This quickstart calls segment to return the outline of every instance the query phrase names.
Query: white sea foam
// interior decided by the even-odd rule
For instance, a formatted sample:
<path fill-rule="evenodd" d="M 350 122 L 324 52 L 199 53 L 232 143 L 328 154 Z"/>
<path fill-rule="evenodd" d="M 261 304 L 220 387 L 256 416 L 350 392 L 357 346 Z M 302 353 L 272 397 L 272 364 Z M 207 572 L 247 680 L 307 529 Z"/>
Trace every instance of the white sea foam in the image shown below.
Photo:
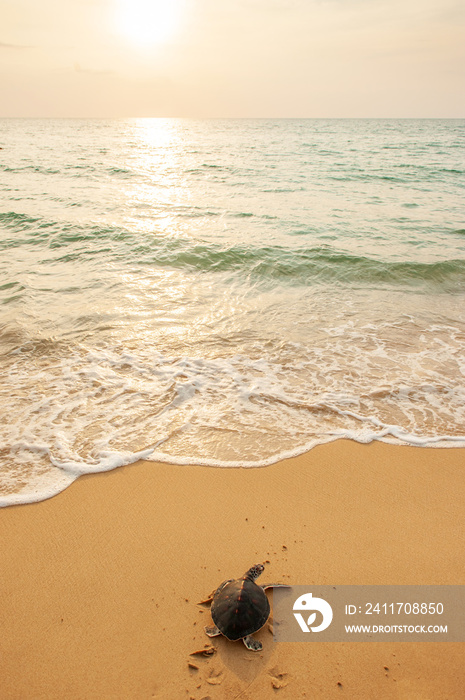
<path fill-rule="evenodd" d="M 457 362 L 456 342 L 448 327 L 423 329 L 424 350 L 412 351 L 386 337 L 393 332 L 397 337 L 400 327 L 355 325 L 353 321 L 343 330 L 331 327 L 314 347 L 291 342 L 272 349 L 255 346 L 256 357 L 233 355 L 226 357 L 169 357 L 147 348 L 93 348 L 57 345 L 45 355 L 29 347 L 10 355 L 2 393 L 11 408 L 1 428 L 6 471 L 0 505 L 41 499 L 61 490 L 81 474 L 110 470 L 143 459 L 181 464 L 195 464 L 223 467 L 260 467 L 304 452 L 317 445 L 341 438 L 367 443 L 377 439 L 391 443 L 430 447 L 465 446 L 465 436 L 460 429 L 465 423 L 465 392 L 456 375 L 464 370 Z M 27 485 L 11 491 L 13 481 L 26 478 Z M 346 356 L 348 338 L 353 352 Z"/>

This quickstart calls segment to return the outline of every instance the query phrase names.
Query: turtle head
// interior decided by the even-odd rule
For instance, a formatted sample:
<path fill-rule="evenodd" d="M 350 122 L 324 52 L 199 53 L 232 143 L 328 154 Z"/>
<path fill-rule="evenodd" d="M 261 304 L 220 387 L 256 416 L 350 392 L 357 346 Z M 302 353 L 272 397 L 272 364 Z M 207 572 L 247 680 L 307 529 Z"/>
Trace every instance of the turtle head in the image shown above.
<path fill-rule="evenodd" d="M 264 565 L 260 563 L 261 564 L 256 564 L 249 569 L 244 576 L 244 577 L 253 581 L 261 575 L 264 570 Z"/>

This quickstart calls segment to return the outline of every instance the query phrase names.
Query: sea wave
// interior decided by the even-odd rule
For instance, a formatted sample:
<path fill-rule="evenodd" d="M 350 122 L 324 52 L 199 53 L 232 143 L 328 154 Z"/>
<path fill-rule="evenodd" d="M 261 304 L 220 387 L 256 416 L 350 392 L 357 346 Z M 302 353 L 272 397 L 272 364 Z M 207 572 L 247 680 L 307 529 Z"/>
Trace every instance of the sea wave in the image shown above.
<path fill-rule="evenodd" d="M 160 236 L 156 231 L 146 233 L 136 232 L 120 227 L 92 225 L 47 220 L 15 212 L 0 213 L 0 225 L 24 236 L 4 237 L 0 242 L 0 248 L 6 249 L 31 244 L 54 250 L 65 249 L 64 255 L 53 258 L 57 262 L 69 262 L 101 255 L 113 260 L 123 260 L 141 266 L 165 267 L 189 271 L 235 273 L 251 278 L 304 286 L 319 283 L 334 283 L 354 285 L 433 286 L 435 291 L 460 292 L 465 291 L 465 259 L 454 259 L 430 262 L 385 260 L 368 256 L 351 254 L 328 244 L 312 246 L 287 247 L 283 245 L 222 244 L 181 237 Z"/>
<path fill-rule="evenodd" d="M 299 284 L 311 284 L 317 281 L 329 282 L 402 285 L 418 285 L 430 283 L 448 290 L 465 290 L 465 260 L 451 260 L 431 263 L 407 262 L 391 262 L 379 260 L 364 256 L 351 255 L 328 246 L 321 246 L 310 248 L 287 249 L 280 246 L 255 247 L 238 245 L 225 248 L 213 245 L 195 244 L 185 241 L 175 240 L 162 243 L 150 262 L 165 266 L 189 268 L 202 271 L 226 271 L 239 270 L 249 275 Z M 151 252 L 145 249 L 146 255 Z"/>

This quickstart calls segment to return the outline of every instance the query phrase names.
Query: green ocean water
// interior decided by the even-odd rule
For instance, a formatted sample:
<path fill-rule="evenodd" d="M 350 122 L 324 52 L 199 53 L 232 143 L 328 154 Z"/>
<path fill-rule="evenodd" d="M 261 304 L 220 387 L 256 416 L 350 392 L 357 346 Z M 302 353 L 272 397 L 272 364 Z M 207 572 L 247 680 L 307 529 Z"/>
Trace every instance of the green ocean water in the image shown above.
<path fill-rule="evenodd" d="M 2 383 L 0 504 L 38 500 L 61 490 L 79 474 L 113 468 L 142 456 L 171 462 L 259 466 L 340 437 L 440 447 L 465 445 L 465 205 L 465 120 L 13 120 L 0 120 L 0 355 Z"/>

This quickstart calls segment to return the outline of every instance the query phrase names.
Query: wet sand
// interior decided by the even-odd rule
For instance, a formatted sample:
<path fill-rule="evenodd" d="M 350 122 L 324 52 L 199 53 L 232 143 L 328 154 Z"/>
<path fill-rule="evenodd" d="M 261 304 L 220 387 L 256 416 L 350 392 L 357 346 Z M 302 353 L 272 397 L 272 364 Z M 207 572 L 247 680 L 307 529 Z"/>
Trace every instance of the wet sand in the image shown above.
<path fill-rule="evenodd" d="M 255 562 L 269 560 L 261 582 L 276 580 L 296 584 L 465 584 L 464 541 L 465 451 L 456 449 L 422 449 L 379 444 L 361 445 L 343 440 L 316 448 L 304 455 L 261 469 L 227 469 L 176 466 L 143 462 L 106 473 L 82 477 L 65 491 L 46 502 L 0 509 L 0 696 L 2 700 L 33 700 L 144 699 L 177 700 L 334 698 L 427 700 L 462 700 L 465 694 L 464 643 L 384 643 L 276 644 L 267 625 L 255 636 L 263 642 L 263 652 L 252 653 L 241 644 L 206 637 L 202 627 L 210 622 L 208 608 L 197 605 L 222 579 L 239 576 Z M 189 655 L 211 644 L 216 652 L 208 657 Z"/>

